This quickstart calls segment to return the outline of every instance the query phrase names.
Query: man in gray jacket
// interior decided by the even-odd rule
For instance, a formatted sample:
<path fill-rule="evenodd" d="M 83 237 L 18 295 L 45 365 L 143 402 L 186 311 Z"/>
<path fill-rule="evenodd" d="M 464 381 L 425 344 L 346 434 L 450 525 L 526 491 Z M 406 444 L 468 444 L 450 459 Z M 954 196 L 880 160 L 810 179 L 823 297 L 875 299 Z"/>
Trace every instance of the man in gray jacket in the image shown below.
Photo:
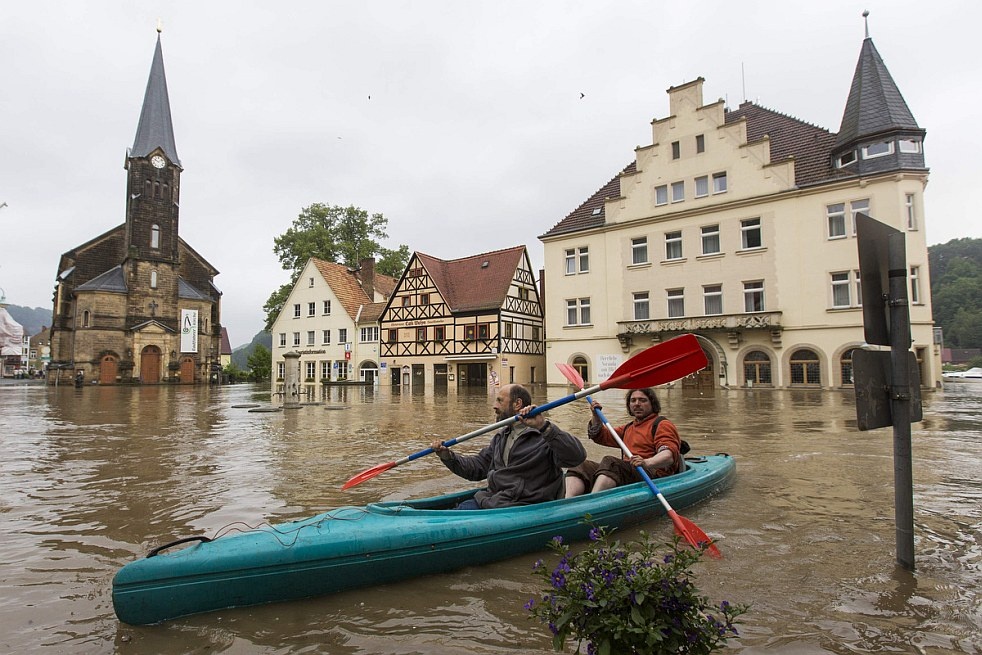
<path fill-rule="evenodd" d="M 499 388 L 494 404 L 494 412 L 499 421 L 518 415 L 520 419 L 493 435 L 489 445 L 473 456 L 462 456 L 443 446 L 439 439 L 430 445 L 446 466 L 456 475 L 472 481 L 487 479 L 487 489 L 478 491 L 473 498 L 458 505 L 457 509 L 483 509 L 530 504 L 560 498 L 563 492 L 563 467 L 574 467 L 586 460 L 586 452 L 579 440 L 550 422 L 542 414 L 524 418 L 534 407 L 528 390 L 516 383 Z"/>

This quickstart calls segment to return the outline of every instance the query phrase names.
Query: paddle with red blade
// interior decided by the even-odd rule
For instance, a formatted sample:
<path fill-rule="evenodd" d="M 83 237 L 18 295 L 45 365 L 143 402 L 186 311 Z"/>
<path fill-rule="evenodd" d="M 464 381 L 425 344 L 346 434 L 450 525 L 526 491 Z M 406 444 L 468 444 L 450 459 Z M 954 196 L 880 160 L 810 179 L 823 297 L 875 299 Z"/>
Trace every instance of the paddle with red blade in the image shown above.
<path fill-rule="evenodd" d="M 584 397 L 591 393 L 610 388 L 635 389 L 668 383 L 705 367 L 707 360 L 694 335 L 686 334 L 650 347 L 621 364 L 608 379 L 600 384 L 537 407 L 525 416 L 532 416 Z M 386 471 L 434 452 L 433 448 L 427 448 L 396 461 L 379 464 L 354 476 L 342 485 L 342 489 L 347 489 L 373 478 Z M 518 420 L 517 415 L 444 442 L 446 448 L 475 437 L 504 427 Z"/>
<path fill-rule="evenodd" d="M 661 503 L 674 524 L 676 534 L 681 536 L 693 547 L 700 550 L 704 545 L 711 556 L 718 559 L 722 558 L 722 554 L 710 538 L 697 526 L 691 521 L 677 514 L 660 491 L 643 467 L 635 467 L 652 492 Z M 556 366 L 573 385 L 581 389 L 584 387 L 584 382 L 578 371 L 569 364 L 556 363 Z M 632 457 L 632 453 L 600 410 L 592 408 L 616 442 L 628 457 Z M 592 404 L 591 398 L 587 395 L 586 400 Z M 703 356 L 704 366 L 706 361 Z"/>

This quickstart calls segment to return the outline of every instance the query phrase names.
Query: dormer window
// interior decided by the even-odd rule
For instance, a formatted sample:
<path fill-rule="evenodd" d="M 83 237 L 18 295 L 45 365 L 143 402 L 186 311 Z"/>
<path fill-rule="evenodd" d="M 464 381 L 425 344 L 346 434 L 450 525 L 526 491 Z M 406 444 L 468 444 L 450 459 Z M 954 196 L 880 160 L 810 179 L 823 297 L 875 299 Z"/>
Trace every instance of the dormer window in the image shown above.
<path fill-rule="evenodd" d="M 151 227 L 150 247 L 153 249 L 159 249 L 160 245 L 160 226 L 154 223 Z"/>
<path fill-rule="evenodd" d="M 871 144 L 862 148 L 862 153 L 863 159 L 871 159 L 892 154 L 894 151 L 894 146 L 893 142 L 881 142 L 879 143 Z"/>
<path fill-rule="evenodd" d="M 850 151 L 843 154 L 837 159 L 836 165 L 838 169 L 849 165 L 855 162 L 857 158 L 855 151 Z"/>
<path fill-rule="evenodd" d="M 921 153 L 921 141 L 913 139 L 901 139 L 899 142 L 899 149 L 901 153 L 917 154 Z"/>

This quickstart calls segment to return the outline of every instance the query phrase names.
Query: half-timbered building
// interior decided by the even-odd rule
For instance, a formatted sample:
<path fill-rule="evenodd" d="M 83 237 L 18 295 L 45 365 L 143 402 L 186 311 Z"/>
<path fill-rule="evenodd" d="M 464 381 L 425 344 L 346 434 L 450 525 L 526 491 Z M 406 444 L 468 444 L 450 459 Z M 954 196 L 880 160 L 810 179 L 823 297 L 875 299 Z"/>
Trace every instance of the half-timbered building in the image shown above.
<path fill-rule="evenodd" d="M 393 384 L 420 386 L 427 384 L 450 387 L 514 383 L 529 384 L 545 380 L 543 311 L 528 253 L 524 245 L 448 261 L 418 252 L 414 253 L 381 315 L 381 358 Z"/>

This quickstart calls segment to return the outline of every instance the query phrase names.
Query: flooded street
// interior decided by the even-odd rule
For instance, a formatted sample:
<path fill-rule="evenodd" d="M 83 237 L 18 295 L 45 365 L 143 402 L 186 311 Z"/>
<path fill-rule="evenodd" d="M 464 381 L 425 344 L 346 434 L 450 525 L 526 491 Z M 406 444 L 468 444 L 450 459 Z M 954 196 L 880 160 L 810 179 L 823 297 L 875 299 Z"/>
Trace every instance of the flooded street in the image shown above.
<path fill-rule="evenodd" d="M 159 545 L 184 536 L 216 534 L 310 516 L 336 506 L 432 495 L 466 487 L 432 456 L 404 465 L 344 492 L 339 487 L 356 472 L 425 448 L 433 436 L 454 437 L 494 421 L 490 396 L 484 389 L 456 393 L 356 387 L 328 389 L 320 404 L 276 413 L 256 413 L 234 405 L 269 404 L 269 391 L 246 385 L 219 387 L 93 387 L 81 389 L 14 384 L 0 386 L 0 503 L 4 529 L 0 541 L 0 652 L 23 653 L 409 653 L 470 654 L 552 652 L 548 632 L 529 618 L 522 606 L 539 588 L 530 568 L 538 553 L 451 573 L 303 601 L 221 611 L 139 628 L 117 622 L 111 605 L 111 581 L 119 567 Z M 695 454 L 727 452 L 737 459 L 737 482 L 728 492 L 680 512 L 717 540 L 725 559 L 699 563 L 697 585 L 710 599 L 752 604 L 730 653 L 982 653 L 982 384 L 950 383 L 944 391 L 924 395 L 924 421 L 912 427 L 916 572 L 905 572 L 895 564 L 892 430 L 857 432 L 852 392 L 743 389 L 704 394 L 659 389 L 664 414 L 676 422 Z M 588 409 L 583 401 L 554 409 L 549 417 L 584 440 Z M 598 393 L 612 423 L 625 423 L 622 391 Z M 664 518 L 643 527 L 660 538 L 671 538 L 671 522 Z M 566 396 L 568 389 L 538 389 L 537 402 Z M 479 437 L 457 448 L 470 453 L 489 441 Z M 613 452 L 588 443 L 591 458 Z"/>

